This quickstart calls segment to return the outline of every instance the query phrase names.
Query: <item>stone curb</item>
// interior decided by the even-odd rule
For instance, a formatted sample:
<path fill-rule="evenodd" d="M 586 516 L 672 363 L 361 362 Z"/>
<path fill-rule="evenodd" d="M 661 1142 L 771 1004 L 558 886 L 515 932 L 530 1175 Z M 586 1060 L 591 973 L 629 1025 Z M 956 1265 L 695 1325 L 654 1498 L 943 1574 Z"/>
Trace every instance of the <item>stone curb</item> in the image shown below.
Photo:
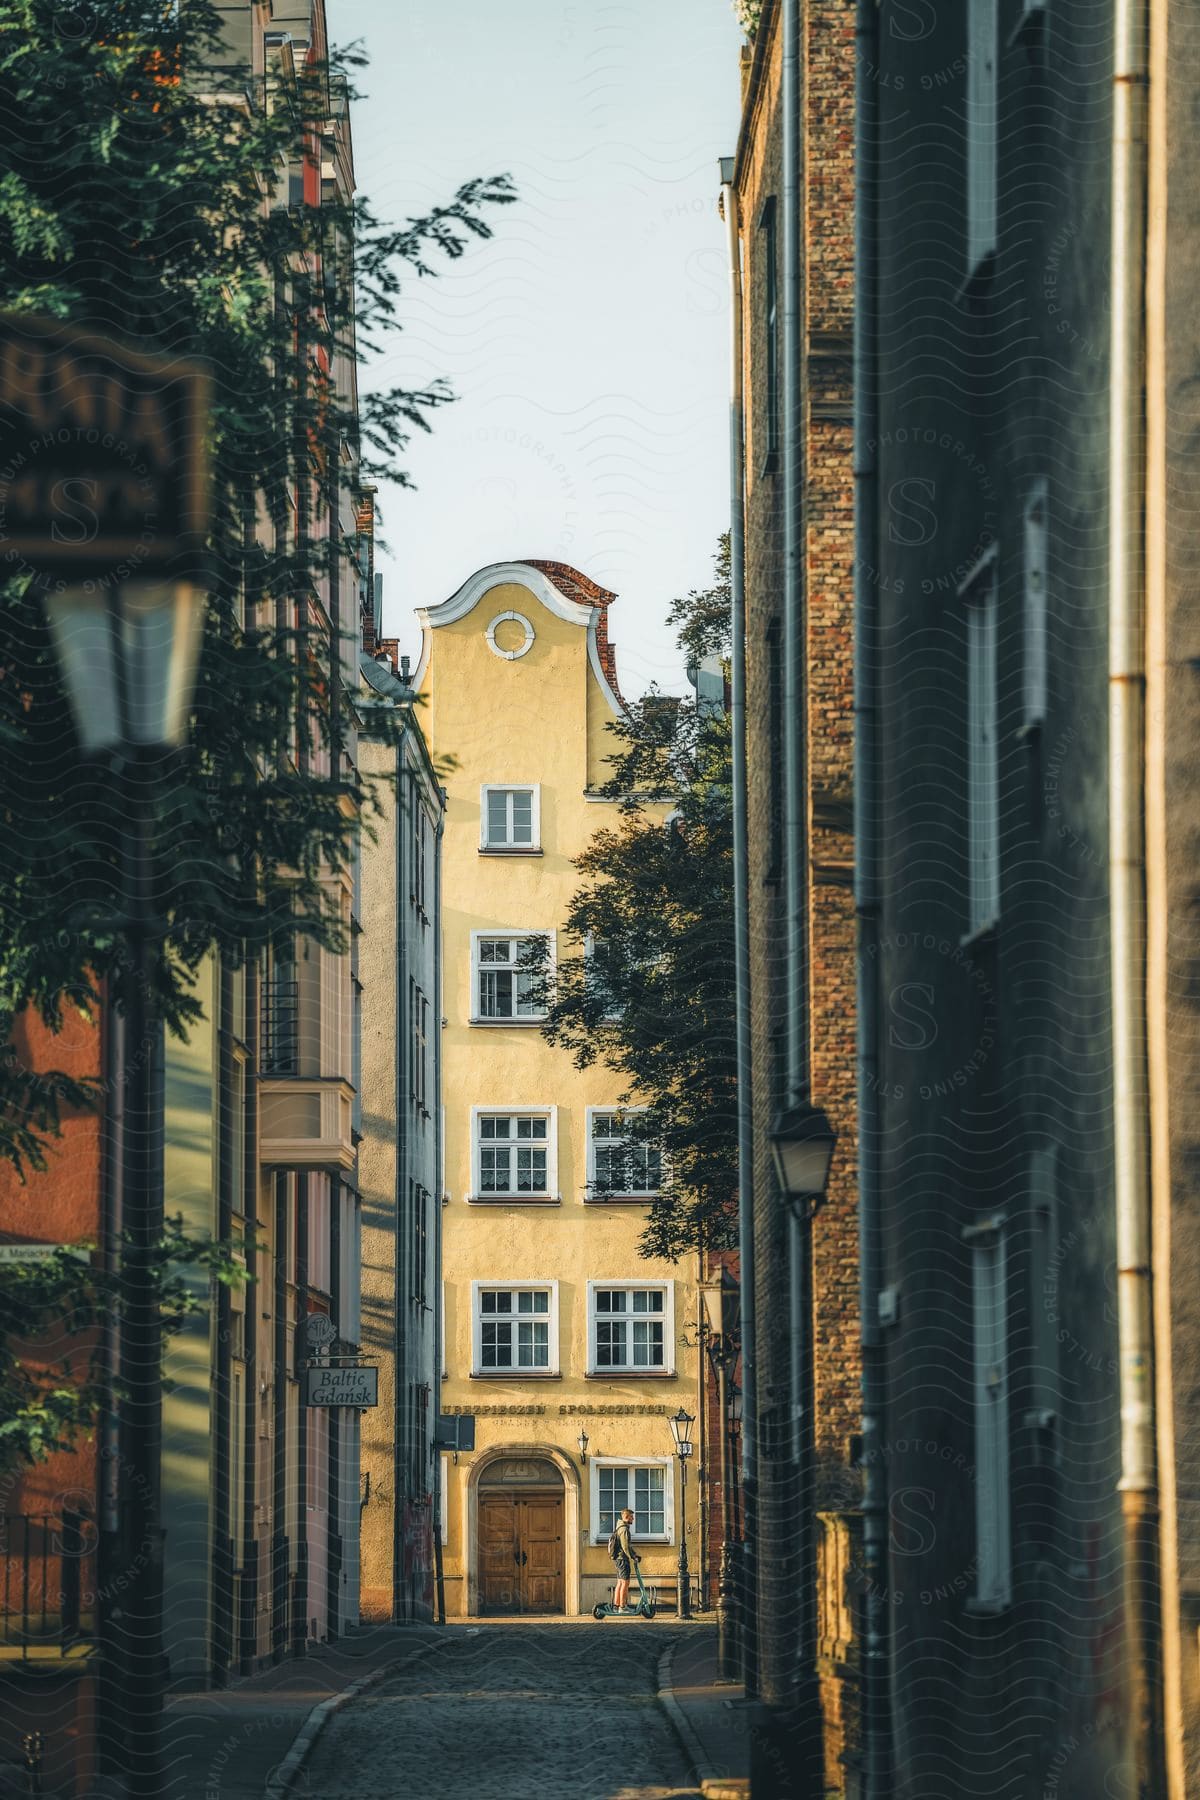
<path fill-rule="evenodd" d="M 674 1655 L 680 1640 L 674 1640 L 660 1655 L 657 1674 L 658 1686 L 657 1698 L 674 1730 L 691 1765 L 697 1786 L 706 1800 L 748 1800 L 749 1784 L 745 1778 L 721 1776 L 712 1769 L 703 1745 L 674 1694 L 672 1679 Z"/>
<path fill-rule="evenodd" d="M 406 1654 L 369 1673 L 315 1706 L 294 1738 L 291 1748 L 271 1776 L 264 1790 L 263 1800 L 286 1800 L 327 1723 L 342 1707 L 405 1668 L 435 1647 L 442 1639 L 433 1639 L 421 1644 Z"/>
<path fill-rule="evenodd" d="M 674 1694 L 672 1682 L 673 1660 L 679 1640 L 674 1640 L 660 1654 L 657 1671 L 658 1690 L 657 1698 L 674 1730 L 689 1761 L 698 1786 L 702 1788 L 705 1781 L 714 1780 L 714 1772 L 708 1763 L 705 1750 Z"/>

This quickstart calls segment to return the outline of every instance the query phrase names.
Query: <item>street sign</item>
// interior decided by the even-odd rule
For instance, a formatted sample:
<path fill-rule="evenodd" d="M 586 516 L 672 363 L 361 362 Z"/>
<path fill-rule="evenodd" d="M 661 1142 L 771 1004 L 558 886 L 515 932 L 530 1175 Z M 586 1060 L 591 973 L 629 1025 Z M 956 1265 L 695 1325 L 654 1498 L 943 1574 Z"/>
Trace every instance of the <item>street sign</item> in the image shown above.
<path fill-rule="evenodd" d="M 201 574 L 207 509 L 208 378 L 199 365 L 184 359 L 145 354 L 60 322 L 12 312 L 0 314 L 0 574 L 30 572 L 45 582 L 188 578 Z"/>
<path fill-rule="evenodd" d="M 360 1409 L 374 1408 L 378 1403 L 378 1368 L 373 1365 L 329 1365 L 310 1366 L 304 1373 L 304 1404 L 309 1407 L 346 1407 Z"/>
<path fill-rule="evenodd" d="M 473 1451 L 475 1447 L 475 1429 L 476 1421 L 474 1415 L 439 1415 L 433 1447 L 438 1450 L 453 1451 Z"/>
<path fill-rule="evenodd" d="M 0 1245 L 0 1264 L 33 1261 L 49 1260 L 62 1250 L 82 1261 L 88 1261 L 88 1252 L 60 1244 L 32 1243 L 9 1243 Z"/>

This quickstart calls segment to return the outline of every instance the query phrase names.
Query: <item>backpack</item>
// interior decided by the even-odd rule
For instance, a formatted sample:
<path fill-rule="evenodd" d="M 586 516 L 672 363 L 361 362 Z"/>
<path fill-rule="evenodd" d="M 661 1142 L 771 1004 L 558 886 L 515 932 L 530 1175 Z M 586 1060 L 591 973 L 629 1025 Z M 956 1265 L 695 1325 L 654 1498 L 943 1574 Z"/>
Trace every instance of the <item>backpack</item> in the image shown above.
<path fill-rule="evenodd" d="M 607 1547 L 610 1559 L 615 1563 L 618 1557 L 623 1554 L 616 1527 L 609 1535 Z"/>

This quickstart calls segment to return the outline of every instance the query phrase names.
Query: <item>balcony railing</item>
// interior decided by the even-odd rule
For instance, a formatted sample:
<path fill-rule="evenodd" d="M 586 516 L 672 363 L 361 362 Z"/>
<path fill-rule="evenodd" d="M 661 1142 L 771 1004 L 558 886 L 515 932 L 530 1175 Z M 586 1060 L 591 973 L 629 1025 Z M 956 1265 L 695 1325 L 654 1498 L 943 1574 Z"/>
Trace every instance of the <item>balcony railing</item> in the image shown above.
<path fill-rule="evenodd" d="M 261 1069 L 264 1075 L 296 1075 L 299 1067 L 299 985 L 297 980 L 272 976 L 263 985 L 262 1051 Z"/>
<path fill-rule="evenodd" d="M 77 1513 L 65 1511 L 60 1514 L 4 1515 L 0 1519 L 0 1657 L 18 1654 L 21 1660 L 65 1652 L 94 1638 L 97 1587 L 95 1522 Z"/>

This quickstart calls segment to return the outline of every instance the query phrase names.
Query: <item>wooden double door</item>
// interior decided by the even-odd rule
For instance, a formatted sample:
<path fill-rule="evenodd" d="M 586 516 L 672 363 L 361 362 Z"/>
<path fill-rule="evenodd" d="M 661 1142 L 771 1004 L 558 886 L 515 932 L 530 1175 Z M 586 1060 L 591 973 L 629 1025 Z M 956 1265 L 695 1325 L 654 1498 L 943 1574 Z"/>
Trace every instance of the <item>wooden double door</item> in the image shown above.
<path fill-rule="evenodd" d="M 557 1614 L 564 1613 L 564 1497 L 562 1491 L 525 1491 L 514 1489 L 481 1490 L 478 1514 L 479 1607 L 482 1615 Z"/>

